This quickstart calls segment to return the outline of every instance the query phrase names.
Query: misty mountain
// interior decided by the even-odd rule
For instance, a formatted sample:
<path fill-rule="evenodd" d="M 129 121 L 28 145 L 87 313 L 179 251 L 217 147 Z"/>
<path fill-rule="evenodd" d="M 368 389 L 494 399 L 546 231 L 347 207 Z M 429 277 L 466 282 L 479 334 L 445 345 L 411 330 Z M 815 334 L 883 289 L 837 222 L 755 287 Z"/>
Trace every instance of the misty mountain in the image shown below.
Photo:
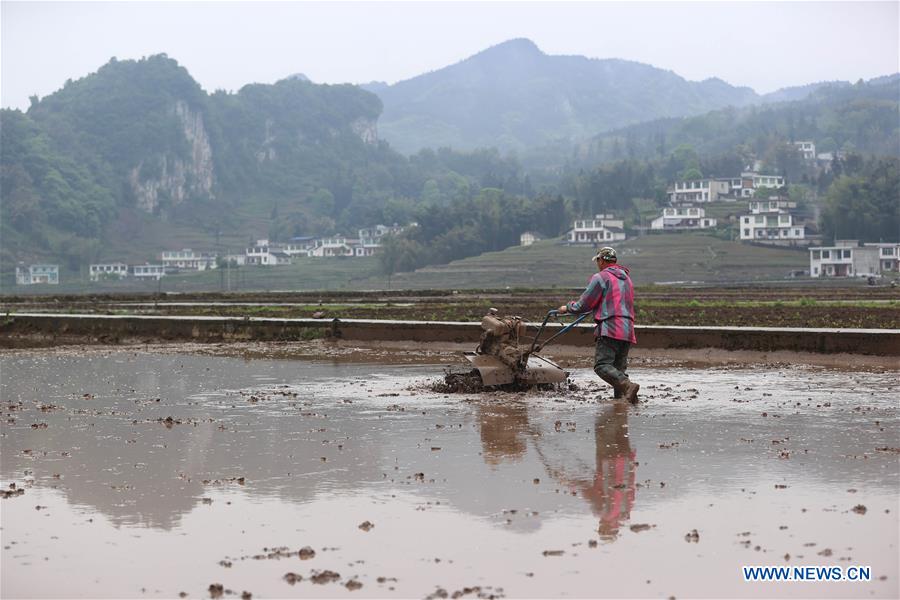
<path fill-rule="evenodd" d="M 529 39 L 515 39 L 490 48 L 456 64 L 385 87 L 382 83 L 362 86 L 378 95 L 384 104 L 384 112 L 379 123 L 380 134 L 401 152 L 413 152 L 421 148 L 447 146 L 466 148 L 494 146 L 504 149 L 519 149 L 540 145 L 555 139 L 578 138 L 650 119 L 698 114 L 729 105 L 742 106 L 760 99 L 751 88 L 732 86 L 719 79 L 690 82 L 672 72 L 635 62 L 617 59 L 591 59 L 581 56 L 553 56 L 545 54 Z"/>
<path fill-rule="evenodd" d="M 760 97 L 761 103 L 772 103 L 796 101 L 806 99 L 816 94 L 821 90 L 833 90 L 849 88 L 855 84 L 849 81 L 834 80 L 811 83 L 806 85 L 786 87 L 764 95 Z M 855 83 L 867 83 L 873 86 L 896 84 L 900 81 L 900 72 L 870 79 L 866 82 L 860 80 Z"/>
<path fill-rule="evenodd" d="M 900 76 L 886 76 L 851 85 L 843 82 L 810 86 L 811 90 L 803 99 L 789 102 L 773 102 L 740 108 L 728 107 L 697 116 L 654 120 L 602 133 L 579 143 L 534 149 L 524 158 L 525 162 L 547 166 L 568 160 L 575 164 L 590 165 L 624 159 L 665 159 L 680 146 L 685 146 L 702 156 L 740 155 L 745 163 L 751 156 L 769 163 L 774 169 L 776 156 L 790 142 L 802 140 L 814 141 L 818 153 L 851 152 L 880 156 L 900 156 L 900 124 L 897 115 L 900 110 Z M 788 98 L 797 91 L 787 91 Z"/>
<path fill-rule="evenodd" d="M 825 82 L 818 82 L 800 86 L 794 86 L 783 88 L 761 96 L 760 103 L 771 103 L 795 101 L 802 100 L 819 90 L 825 88 L 830 88 L 847 87 L 851 85 L 849 81 L 829 81 Z"/>

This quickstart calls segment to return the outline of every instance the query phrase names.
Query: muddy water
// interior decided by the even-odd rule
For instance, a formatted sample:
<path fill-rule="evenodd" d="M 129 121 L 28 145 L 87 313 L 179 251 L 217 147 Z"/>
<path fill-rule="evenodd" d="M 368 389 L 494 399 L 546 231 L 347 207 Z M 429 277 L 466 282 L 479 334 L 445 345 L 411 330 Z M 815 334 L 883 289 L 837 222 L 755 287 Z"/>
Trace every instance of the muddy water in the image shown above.
<path fill-rule="evenodd" d="M 459 593 L 471 597 L 898 597 L 899 474 L 900 420 L 896 372 L 855 374 L 809 367 L 788 368 L 634 369 L 646 402 L 634 408 L 613 404 L 588 371 L 576 371 L 577 392 L 448 396 L 426 392 L 427 379 L 441 376 L 441 366 L 364 364 L 112 351 L 79 355 L 25 353 L 0 356 L 2 408 L 2 484 L 25 491 L 2 500 L 2 597 L 210 597 L 210 584 L 221 584 L 226 597 L 417 597 Z M 741 565 L 870 565 L 872 581 L 819 583 L 745 583 Z M 316 554 L 304 560 L 297 553 L 307 546 Z"/>

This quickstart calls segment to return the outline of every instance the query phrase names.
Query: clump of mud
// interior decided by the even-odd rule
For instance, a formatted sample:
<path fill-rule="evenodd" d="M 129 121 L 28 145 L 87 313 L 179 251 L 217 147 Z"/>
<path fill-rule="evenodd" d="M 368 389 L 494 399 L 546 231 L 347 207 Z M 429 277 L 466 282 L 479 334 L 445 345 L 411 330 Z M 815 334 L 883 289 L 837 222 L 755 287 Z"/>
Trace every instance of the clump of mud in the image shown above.
<path fill-rule="evenodd" d="M 443 379 L 432 382 L 429 388 L 432 392 L 446 394 L 474 394 L 498 391 L 511 392 L 525 392 L 531 390 L 549 391 L 570 390 L 578 389 L 574 384 L 564 384 L 560 386 L 553 384 L 535 384 L 531 385 L 519 382 L 495 386 L 485 386 L 477 369 L 473 369 L 467 372 L 447 371 Z"/>
<path fill-rule="evenodd" d="M 480 374 L 475 368 L 468 372 L 458 372 L 450 371 L 446 372 L 443 379 L 434 381 L 431 385 L 431 391 L 438 393 L 480 393 L 487 390 L 482 381 Z"/>

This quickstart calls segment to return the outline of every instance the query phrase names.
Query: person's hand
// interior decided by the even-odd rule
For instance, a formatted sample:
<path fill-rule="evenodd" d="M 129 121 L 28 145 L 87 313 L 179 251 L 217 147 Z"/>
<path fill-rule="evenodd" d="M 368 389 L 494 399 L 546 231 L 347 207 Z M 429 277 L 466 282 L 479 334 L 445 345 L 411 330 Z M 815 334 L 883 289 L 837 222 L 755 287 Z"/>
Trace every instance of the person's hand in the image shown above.
<path fill-rule="evenodd" d="M 567 305 L 563 305 L 559 307 L 558 312 L 560 314 L 565 314 L 568 312 Z"/>

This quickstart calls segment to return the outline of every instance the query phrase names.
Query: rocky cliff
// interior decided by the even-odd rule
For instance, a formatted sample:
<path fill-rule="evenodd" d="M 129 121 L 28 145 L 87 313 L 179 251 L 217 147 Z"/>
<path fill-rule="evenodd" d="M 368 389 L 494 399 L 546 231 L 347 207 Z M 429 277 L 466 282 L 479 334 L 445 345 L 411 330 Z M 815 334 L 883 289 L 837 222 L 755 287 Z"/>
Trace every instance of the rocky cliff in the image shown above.
<path fill-rule="evenodd" d="M 145 178 L 140 175 L 145 172 L 145 160 L 142 160 L 128 172 L 127 178 L 137 206 L 146 212 L 155 213 L 160 210 L 161 204 L 178 205 L 190 197 L 213 199 L 214 174 L 213 153 L 201 112 L 192 110 L 184 100 L 177 100 L 172 110 L 181 125 L 183 136 L 189 147 L 185 159 L 169 152 L 154 158 L 160 165 L 157 175 Z"/>

